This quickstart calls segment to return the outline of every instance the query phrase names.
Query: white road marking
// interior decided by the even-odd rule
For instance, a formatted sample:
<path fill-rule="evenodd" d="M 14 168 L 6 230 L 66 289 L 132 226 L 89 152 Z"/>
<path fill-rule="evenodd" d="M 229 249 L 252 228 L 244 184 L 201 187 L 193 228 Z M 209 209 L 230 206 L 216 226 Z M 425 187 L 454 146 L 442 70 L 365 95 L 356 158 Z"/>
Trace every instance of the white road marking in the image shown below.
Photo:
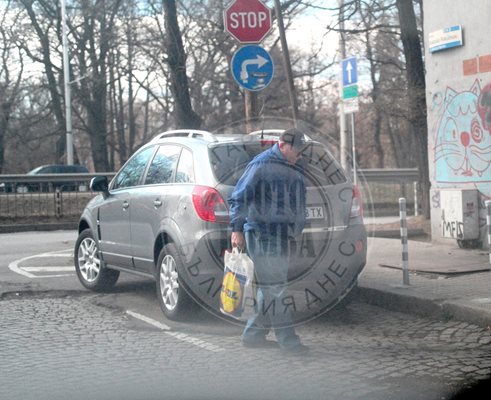
<path fill-rule="evenodd" d="M 162 330 L 163 330 L 167 331 L 171 329 L 170 327 L 153 319 L 150 318 L 138 313 L 134 312 L 130 310 L 127 310 L 126 313 L 131 316 L 142 321 L 147 323 Z"/>
<path fill-rule="evenodd" d="M 32 259 L 44 258 L 61 257 L 68 257 L 73 256 L 73 251 L 62 250 L 60 251 L 56 251 L 44 253 L 39 254 L 22 258 L 23 259 L 16 260 L 10 263 L 8 267 L 11 271 L 29 278 L 47 278 L 60 277 L 73 276 L 73 273 L 69 274 L 56 274 L 40 275 L 36 275 L 30 272 L 59 272 L 74 271 L 74 266 L 66 267 L 68 266 L 58 266 L 60 267 L 52 266 L 26 267 L 19 266 L 19 264 Z M 51 270 L 42 270 L 47 268 Z"/>
<path fill-rule="evenodd" d="M 153 319 L 138 313 L 134 312 L 130 310 L 127 310 L 126 313 L 131 316 L 142 321 L 147 323 L 164 331 L 164 333 L 177 339 L 209 351 L 216 352 L 221 352 L 225 350 L 225 349 L 219 346 L 209 343 L 205 341 L 183 333 L 177 332 L 172 332 L 170 327 Z"/>
<path fill-rule="evenodd" d="M 72 266 L 40 266 L 38 267 L 22 267 L 22 270 L 29 272 L 74 272 L 76 267 Z"/>

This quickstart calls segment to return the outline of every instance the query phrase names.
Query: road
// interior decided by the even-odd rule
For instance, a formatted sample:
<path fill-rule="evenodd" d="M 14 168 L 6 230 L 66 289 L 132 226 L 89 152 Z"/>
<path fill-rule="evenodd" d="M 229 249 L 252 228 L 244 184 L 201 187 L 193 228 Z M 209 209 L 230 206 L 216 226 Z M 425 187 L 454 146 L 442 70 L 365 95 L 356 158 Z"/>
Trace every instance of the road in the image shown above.
<path fill-rule="evenodd" d="M 177 323 L 165 319 L 159 309 L 152 282 L 125 277 L 112 293 L 96 294 L 84 290 L 69 269 L 75 235 L 73 231 L 0 235 L 0 360 L 0 399 L 49 399 L 261 399 L 451 399 L 458 388 L 485 376 L 491 371 L 490 333 L 476 326 L 456 321 L 438 321 L 385 310 L 356 301 L 299 327 L 297 331 L 312 351 L 304 358 L 284 355 L 276 348 L 260 349 L 243 349 L 238 341 L 242 327 L 198 311 L 192 321 Z"/>

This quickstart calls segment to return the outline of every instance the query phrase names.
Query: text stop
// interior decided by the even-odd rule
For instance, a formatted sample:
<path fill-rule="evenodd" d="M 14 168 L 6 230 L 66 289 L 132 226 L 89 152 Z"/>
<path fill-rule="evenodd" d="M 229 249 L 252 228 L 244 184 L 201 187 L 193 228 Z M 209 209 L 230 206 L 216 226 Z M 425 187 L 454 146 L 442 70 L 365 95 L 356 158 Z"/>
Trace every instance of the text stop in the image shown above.
<path fill-rule="evenodd" d="M 230 15 L 230 27 L 234 29 L 245 28 L 261 28 L 266 22 L 268 17 L 266 12 L 232 12 Z"/>

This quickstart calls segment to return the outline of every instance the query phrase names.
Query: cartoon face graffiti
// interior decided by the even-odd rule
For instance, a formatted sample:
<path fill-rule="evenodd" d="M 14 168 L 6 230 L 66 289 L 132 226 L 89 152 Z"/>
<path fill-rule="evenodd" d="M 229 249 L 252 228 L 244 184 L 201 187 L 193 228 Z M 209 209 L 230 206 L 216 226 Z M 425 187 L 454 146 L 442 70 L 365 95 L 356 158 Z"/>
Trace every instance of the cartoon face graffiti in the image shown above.
<path fill-rule="evenodd" d="M 477 79 L 469 91 L 457 92 L 451 88 L 447 88 L 445 96 L 443 111 L 436 134 L 435 143 L 435 172 L 437 181 L 443 183 L 453 183 L 460 182 L 464 183 L 489 181 L 490 167 L 491 161 L 491 134 L 485 129 L 486 125 L 482 118 L 485 114 L 480 111 L 481 96 L 489 96 L 490 87 L 486 86 L 487 90 L 482 92 Z"/>

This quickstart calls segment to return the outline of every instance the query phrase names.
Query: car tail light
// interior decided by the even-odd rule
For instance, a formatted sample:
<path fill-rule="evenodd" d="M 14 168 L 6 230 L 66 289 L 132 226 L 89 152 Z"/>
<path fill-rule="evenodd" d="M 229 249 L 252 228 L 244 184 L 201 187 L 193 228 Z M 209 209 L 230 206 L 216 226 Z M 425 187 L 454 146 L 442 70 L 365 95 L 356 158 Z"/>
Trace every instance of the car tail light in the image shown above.
<path fill-rule="evenodd" d="M 357 186 L 354 186 L 353 188 L 352 203 L 350 215 L 350 218 L 362 217 L 363 215 L 363 204 L 361 194 L 361 192 Z"/>
<path fill-rule="evenodd" d="M 263 139 L 259 142 L 261 143 L 261 147 L 265 147 L 267 146 L 271 147 L 275 145 L 277 142 L 277 140 L 273 140 Z"/>
<path fill-rule="evenodd" d="M 213 188 L 204 186 L 195 186 L 192 193 L 192 198 L 193 204 L 198 215 L 202 220 L 210 222 L 225 223 L 229 223 L 229 217 L 227 205 L 217 190 Z"/>

